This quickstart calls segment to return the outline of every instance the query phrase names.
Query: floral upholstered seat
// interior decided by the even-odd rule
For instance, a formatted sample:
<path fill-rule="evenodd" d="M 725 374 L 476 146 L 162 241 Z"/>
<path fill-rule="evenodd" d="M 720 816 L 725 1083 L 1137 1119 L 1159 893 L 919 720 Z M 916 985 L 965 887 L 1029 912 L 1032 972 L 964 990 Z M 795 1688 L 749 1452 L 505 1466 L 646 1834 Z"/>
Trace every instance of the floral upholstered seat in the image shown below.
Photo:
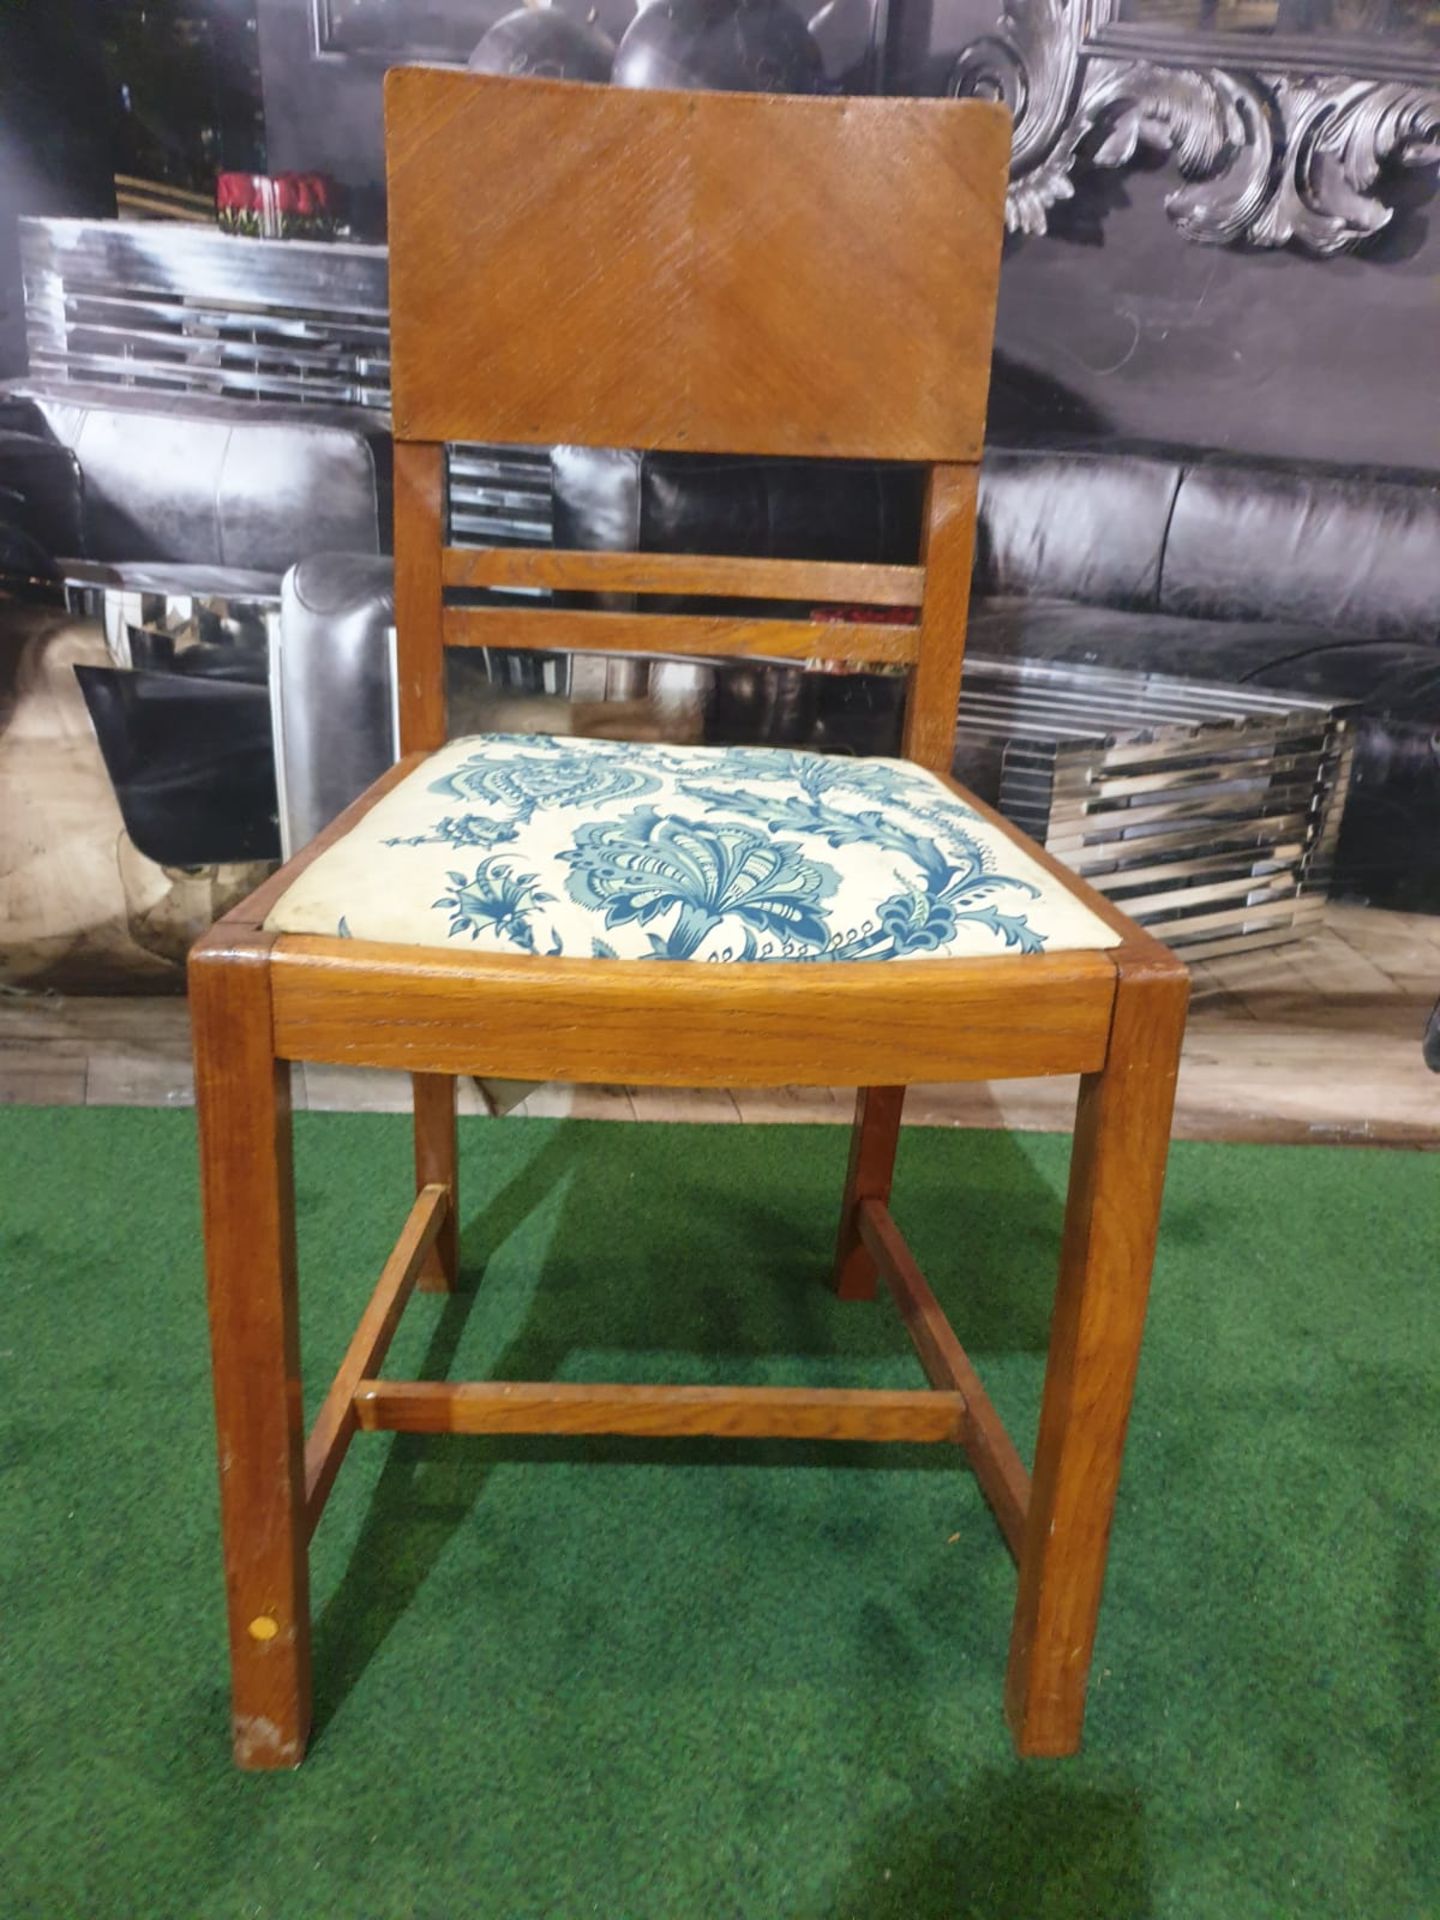
<path fill-rule="evenodd" d="M 483 952 L 597 958 L 727 961 L 877 961 L 1106 948 L 1119 937 L 1015 844 L 927 771 L 905 760 L 852 759 L 768 748 L 705 749 L 552 737 L 485 735 L 454 740 L 408 775 L 297 877 L 267 918 L 268 929 Z"/>

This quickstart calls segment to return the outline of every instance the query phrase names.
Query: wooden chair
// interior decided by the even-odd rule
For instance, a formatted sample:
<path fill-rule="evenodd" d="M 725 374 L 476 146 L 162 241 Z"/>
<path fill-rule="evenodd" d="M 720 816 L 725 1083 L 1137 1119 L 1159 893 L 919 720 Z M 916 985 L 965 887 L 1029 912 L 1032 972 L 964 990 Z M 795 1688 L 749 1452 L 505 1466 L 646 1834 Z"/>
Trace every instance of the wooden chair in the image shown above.
<path fill-rule="evenodd" d="M 1153 1252 L 1187 985 L 1174 957 L 950 781 L 1008 153 L 1007 115 L 989 103 L 645 93 L 401 68 L 388 77 L 401 762 L 309 848 L 196 945 L 191 978 L 237 1761 L 254 1769 L 298 1764 L 311 1714 L 307 1544 L 355 1431 L 765 1436 L 956 1443 L 965 1450 L 1020 1569 L 1005 1701 L 1021 1753 L 1063 1755 L 1076 1749 Z M 381 1362 L 411 1289 L 456 1284 L 456 1075 L 679 1086 L 854 1084 L 858 1100 L 833 1279 L 842 1297 L 867 1299 L 884 1276 L 930 1383 L 914 1392 L 383 1380 Z M 694 832 L 733 853 L 742 904 L 688 920 L 646 892 L 647 858 L 605 867 L 592 814 L 535 795 L 433 823 L 436 790 L 482 796 L 532 768 L 524 742 L 446 742 L 442 647 L 493 644 L 899 663 L 910 672 L 904 765 L 648 748 L 664 762 L 607 764 L 608 790 L 651 793 L 624 832 L 684 835 L 653 792 L 697 791 L 742 772 Z M 893 566 L 640 554 L 458 549 L 446 545 L 445 447 L 465 440 L 897 460 L 929 466 L 920 564 Z M 889 1213 L 889 1193 L 907 1083 L 1048 1074 L 1083 1076 L 1034 1475 L 1027 1472 Z M 292 1060 L 403 1069 L 413 1075 L 417 1197 L 308 1439 L 302 1423 L 288 1095 Z M 589 610 L 568 601 L 476 605 L 474 590 L 506 587 L 898 608 L 891 623 Z M 968 879 L 876 897 L 927 846 L 969 849 Z M 827 888 L 872 900 L 848 933 L 818 923 Z M 615 930 L 576 956 L 560 917 L 563 909 Z M 768 824 L 750 778 L 795 785 Z M 801 815 L 834 853 L 791 857 Z M 508 857 L 471 883 L 476 834 Z M 585 742 L 558 750 L 589 778 Z"/>

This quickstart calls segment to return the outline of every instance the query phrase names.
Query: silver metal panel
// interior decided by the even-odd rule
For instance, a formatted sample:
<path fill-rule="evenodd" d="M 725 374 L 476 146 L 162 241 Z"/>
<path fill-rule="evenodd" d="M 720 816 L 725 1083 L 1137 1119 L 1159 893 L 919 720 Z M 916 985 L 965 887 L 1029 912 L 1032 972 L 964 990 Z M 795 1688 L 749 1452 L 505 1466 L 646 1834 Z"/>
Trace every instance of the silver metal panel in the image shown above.
<path fill-rule="evenodd" d="M 389 411 L 387 262 L 385 248 L 347 243 L 255 240 L 189 225 L 29 218 L 20 222 L 30 375 L 159 392 L 180 392 Z"/>
<path fill-rule="evenodd" d="M 550 458 L 548 450 L 459 444 L 448 448 L 448 540 L 454 546 L 513 545 L 549 545 L 554 537 Z"/>
<path fill-rule="evenodd" d="M 1083 667 L 970 659 L 966 664 L 956 767 L 1012 820 L 1152 931 L 1191 959 L 1243 951 L 1297 937 L 1313 924 L 1323 902 L 1351 772 L 1353 747 L 1343 712 L 1305 697 Z"/>

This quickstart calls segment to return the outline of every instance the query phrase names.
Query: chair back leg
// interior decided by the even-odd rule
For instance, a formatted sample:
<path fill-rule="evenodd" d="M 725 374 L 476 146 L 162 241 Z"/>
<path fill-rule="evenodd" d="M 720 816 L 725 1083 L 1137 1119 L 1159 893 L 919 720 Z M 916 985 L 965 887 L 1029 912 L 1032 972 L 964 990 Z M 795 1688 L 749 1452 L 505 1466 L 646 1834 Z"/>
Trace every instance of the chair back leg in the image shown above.
<path fill-rule="evenodd" d="M 412 1075 L 416 1185 L 417 1194 L 434 1185 L 446 1187 L 449 1198 L 444 1218 L 418 1278 L 418 1288 L 431 1292 L 453 1292 L 458 1278 L 458 1200 L 457 1175 L 456 1080 L 453 1075 L 416 1073 Z"/>
<path fill-rule="evenodd" d="M 906 1090 L 904 1086 L 859 1088 L 832 1280 L 833 1289 L 841 1299 L 871 1299 L 876 1293 L 877 1267 L 862 1239 L 859 1224 L 861 1203 L 866 1200 L 889 1202 Z"/>

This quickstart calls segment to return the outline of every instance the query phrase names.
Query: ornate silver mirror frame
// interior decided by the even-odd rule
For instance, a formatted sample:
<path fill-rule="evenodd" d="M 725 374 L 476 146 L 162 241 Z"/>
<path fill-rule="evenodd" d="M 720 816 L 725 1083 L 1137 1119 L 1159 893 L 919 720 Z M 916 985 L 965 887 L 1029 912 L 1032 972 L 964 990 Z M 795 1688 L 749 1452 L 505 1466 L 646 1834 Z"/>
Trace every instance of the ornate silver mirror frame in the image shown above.
<path fill-rule="evenodd" d="M 1120 19 L 1123 0 L 1009 0 L 995 31 L 964 46 L 949 77 L 951 94 L 1004 99 L 1016 117 L 1008 219 L 1010 230 L 1042 235 L 1053 206 L 1074 196 L 1074 176 L 1085 166 L 1124 168 L 1146 147 L 1172 155 L 1184 183 L 1166 198 L 1167 211 L 1185 236 L 1203 243 L 1277 247 L 1292 244 L 1321 256 L 1352 249 L 1379 232 L 1393 216 L 1381 195 L 1386 169 L 1440 160 L 1440 54 L 1380 37 L 1291 32 L 1265 36 L 1168 28 Z"/>

